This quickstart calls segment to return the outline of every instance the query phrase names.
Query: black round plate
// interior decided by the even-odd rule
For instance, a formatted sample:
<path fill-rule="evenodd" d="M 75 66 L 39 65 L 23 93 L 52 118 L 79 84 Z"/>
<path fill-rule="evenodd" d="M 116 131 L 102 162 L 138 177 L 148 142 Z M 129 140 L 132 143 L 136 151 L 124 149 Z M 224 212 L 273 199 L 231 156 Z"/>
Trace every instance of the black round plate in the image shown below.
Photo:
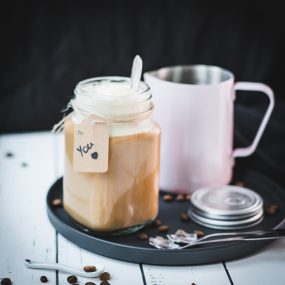
<path fill-rule="evenodd" d="M 47 194 L 47 204 L 48 216 L 55 229 L 65 237 L 79 246 L 95 253 L 120 260 L 132 262 L 159 265 L 191 265 L 206 264 L 230 260 L 243 257 L 252 253 L 262 248 L 272 241 L 229 242 L 227 243 L 201 245 L 198 247 L 180 250 L 163 250 L 157 249 L 149 245 L 147 240 L 142 240 L 138 239 L 138 235 L 141 231 L 147 233 L 149 237 L 158 235 L 165 236 L 166 234 L 159 233 L 157 228 L 149 225 L 137 233 L 125 236 L 119 236 L 103 235 L 89 231 L 85 229 L 72 220 L 62 207 L 57 208 L 52 206 L 52 200 L 56 198 L 62 198 L 62 178 L 54 183 Z M 285 216 L 285 190 L 269 179 L 251 170 L 235 169 L 235 175 L 232 184 L 242 180 L 245 187 L 249 188 L 259 193 L 263 197 L 265 207 L 272 204 L 277 204 L 280 208 L 276 215 L 271 216 L 265 215 L 263 221 L 258 225 L 245 230 L 271 229 L 279 226 Z M 182 212 L 187 212 L 189 206 L 189 202 L 179 202 L 174 200 L 173 202 L 165 202 L 162 198 L 165 193 L 161 192 L 160 199 L 160 211 L 158 217 L 162 222 L 170 227 L 169 233 L 173 233 L 178 229 L 182 229 L 188 232 L 192 232 L 197 229 L 201 230 L 206 234 L 217 232 L 226 232 L 221 230 L 215 230 L 204 227 L 191 221 L 185 222 L 181 222 L 179 217 Z"/>

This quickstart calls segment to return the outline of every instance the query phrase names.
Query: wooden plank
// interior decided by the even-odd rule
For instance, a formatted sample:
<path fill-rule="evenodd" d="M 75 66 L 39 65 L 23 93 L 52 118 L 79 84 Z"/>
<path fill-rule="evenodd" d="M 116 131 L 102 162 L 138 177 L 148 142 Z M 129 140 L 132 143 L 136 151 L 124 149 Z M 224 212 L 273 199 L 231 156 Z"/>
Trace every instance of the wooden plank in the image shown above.
<path fill-rule="evenodd" d="M 64 170 L 64 137 L 63 133 L 57 133 L 59 134 L 54 134 L 52 135 L 54 148 L 55 169 L 55 171 L 56 179 L 57 179 L 63 176 Z"/>
<path fill-rule="evenodd" d="M 129 263 L 120 261 L 95 254 L 80 248 L 69 241 L 60 235 L 58 237 L 58 258 L 60 263 L 62 263 L 79 268 L 83 268 L 83 266 L 87 265 L 100 264 L 104 265 L 106 271 L 111 274 L 111 278 L 110 283 L 117 285 L 133 284 L 138 285 L 143 285 L 143 281 L 141 272 L 138 264 Z M 99 285 L 101 281 L 97 278 L 90 279 L 79 277 L 80 284 L 84 284 L 88 281 L 92 281 Z M 67 284 L 66 278 L 69 275 L 61 273 L 59 275 L 59 284 Z"/>
<path fill-rule="evenodd" d="M 54 160 L 54 147 L 52 137 L 50 133 L 33 133 L 35 134 L 7 135 L 0 137 L 0 249 L 0 276 L 12 278 L 13 284 L 40 284 L 39 279 L 41 275 L 46 275 L 50 281 L 50 284 L 56 284 L 56 276 L 55 272 L 39 270 L 32 270 L 24 268 L 24 261 L 26 258 L 37 261 L 45 261 L 54 262 L 56 258 L 55 236 L 55 232 L 48 220 L 46 212 L 46 192 L 55 179 Z M 13 153 L 13 157 L 6 157 L 7 152 Z"/>
<path fill-rule="evenodd" d="M 177 267 L 173 266 L 161 266 L 143 265 L 143 269 L 147 285 L 165 285 L 182 284 L 186 284 L 190 285 L 193 283 L 198 285 L 202 284 L 205 285 L 225 285 L 230 283 L 225 270 L 222 263 L 217 264 L 197 266 L 181 266 Z"/>
<path fill-rule="evenodd" d="M 249 257 L 245 258 L 239 260 L 226 263 L 227 268 L 232 279 L 234 284 L 239 285 L 243 285 L 278 284 L 284 284 L 285 276 L 285 239 L 279 240 L 270 245 L 260 252 Z"/>

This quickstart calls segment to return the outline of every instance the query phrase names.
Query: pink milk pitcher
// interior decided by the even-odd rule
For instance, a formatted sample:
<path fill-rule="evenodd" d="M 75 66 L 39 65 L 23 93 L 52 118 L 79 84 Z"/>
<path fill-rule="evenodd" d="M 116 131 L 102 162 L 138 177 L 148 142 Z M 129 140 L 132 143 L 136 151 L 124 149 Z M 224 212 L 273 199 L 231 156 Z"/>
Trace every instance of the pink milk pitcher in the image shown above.
<path fill-rule="evenodd" d="M 201 187 L 228 184 L 231 179 L 235 157 L 243 157 L 251 155 L 256 149 L 273 109 L 274 103 L 274 96 L 271 88 L 262 83 L 242 82 L 234 83 L 234 76 L 231 72 L 219 67 L 203 65 L 192 65 L 188 66 L 178 66 L 162 68 L 158 70 L 145 73 L 143 77 L 151 89 L 155 106 L 154 118 L 160 125 L 162 130 L 161 151 L 161 165 L 160 188 L 166 191 L 174 193 L 179 192 L 190 193 Z M 236 95 L 236 90 L 260 91 L 268 96 L 269 104 L 252 144 L 248 147 L 233 149 L 233 105 Z"/>

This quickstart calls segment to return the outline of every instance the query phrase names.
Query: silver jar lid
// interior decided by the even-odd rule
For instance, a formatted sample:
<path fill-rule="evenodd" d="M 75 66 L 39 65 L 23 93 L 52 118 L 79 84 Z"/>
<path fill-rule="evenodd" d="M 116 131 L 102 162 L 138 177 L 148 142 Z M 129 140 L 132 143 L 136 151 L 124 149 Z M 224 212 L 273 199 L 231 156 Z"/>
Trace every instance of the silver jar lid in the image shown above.
<path fill-rule="evenodd" d="M 192 214 L 189 210 L 188 214 L 191 219 L 195 222 L 205 227 L 212 228 L 212 229 L 229 230 L 245 229 L 246 228 L 252 227 L 259 224 L 263 220 L 263 216 L 255 221 L 245 224 L 240 224 L 234 225 L 228 224 L 230 225 L 218 225 L 213 222 L 213 219 L 210 223 L 206 223 L 199 218 L 198 219 L 192 215 Z"/>
<path fill-rule="evenodd" d="M 248 213 L 240 214 L 229 214 L 221 215 L 208 211 L 210 212 L 203 211 L 198 208 L 196 208 L 191 202 L 190 204 L 190 211 L 195 213 L 206 218 L 220 220 L 228 220 L 232 221 L 244 219 L 249 218 L 253 216 L 257 215 L 261 212 L 263 212 L 263 203 L 261 203 L 257 206 L 255 210 L 249 211 Z"/>
<path fill-rule="evenodd" d="M 203 211 L 208 212 L 215 214 L 222 215 L 239 215 L 246 214 L 257 209 L 262 203 L 262 198 L 258 194 L 253 191 L 243 187 L 238 186 L 224 185 L 226 186 L 212 187 L 202 188 L 193 193 L 191 200 L 192 204 L 197 208 Z"/>
<path fill-rule="evenodd" d="M 193 221 L 208 227 L 218 229 L 234 229 L 250 227 L 262 221 L 263 213 L 263 201 L 260 195 L 249 189 L 243 187 L 227 185 L 222 186 L 202 188 L 193 193 L 188 214 Z"/>

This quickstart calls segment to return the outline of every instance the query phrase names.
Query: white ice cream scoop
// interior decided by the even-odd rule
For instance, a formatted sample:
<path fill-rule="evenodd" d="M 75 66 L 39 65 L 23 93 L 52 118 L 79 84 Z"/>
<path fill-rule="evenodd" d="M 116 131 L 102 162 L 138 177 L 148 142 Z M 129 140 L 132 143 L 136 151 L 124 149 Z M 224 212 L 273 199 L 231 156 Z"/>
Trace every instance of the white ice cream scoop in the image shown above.
<path fill-rule="evenodd" d="M 26 259 L 24 264 L 27 268 L 34 269 L 35 269 L 56 270 L 67 273 L 83 277 L 93 278 L 98 277 L 102 274 L 104 270 L 104 266 L 95 264 L 96 270 L 95 272 L 86 272 L 83 270 L 78 269 L 65 265 L 57 263 L 41 262 L 34 262 L 28 259 Z"/>

